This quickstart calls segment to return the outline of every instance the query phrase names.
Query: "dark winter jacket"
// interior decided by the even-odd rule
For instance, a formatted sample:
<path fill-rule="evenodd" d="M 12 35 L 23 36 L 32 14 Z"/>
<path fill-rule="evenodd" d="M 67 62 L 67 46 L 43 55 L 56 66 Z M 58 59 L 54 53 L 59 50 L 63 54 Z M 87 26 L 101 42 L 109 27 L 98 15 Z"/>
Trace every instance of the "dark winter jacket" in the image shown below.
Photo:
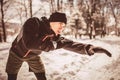
<path fill-rule="evenodd" d="M 73 40 L 64 39 L 66 38 L 59 36 L 61 35 L 55 36 L 55 33 L 51 30 L 53 29 L 50 29 L 49 21 L 44 17 L 40 19 L 39 19 L 35 17 L 32 18 L 29 18 L 24 24 L 22 29 L 20 33 L 13 42 L 12 45 L 11 50 L 16 53 L 19 57 L 29 57 L 33 56 L 38 55 L 43 51 L 47 51 L 47 52 L 51 50 L 63 48 L 67 50 L 73 51 L 81 54 L 88 54 L 89 56 L 89 52 L 88 51 L 91 45 L 87 44 L 79 43 L 71 41 Z"/>

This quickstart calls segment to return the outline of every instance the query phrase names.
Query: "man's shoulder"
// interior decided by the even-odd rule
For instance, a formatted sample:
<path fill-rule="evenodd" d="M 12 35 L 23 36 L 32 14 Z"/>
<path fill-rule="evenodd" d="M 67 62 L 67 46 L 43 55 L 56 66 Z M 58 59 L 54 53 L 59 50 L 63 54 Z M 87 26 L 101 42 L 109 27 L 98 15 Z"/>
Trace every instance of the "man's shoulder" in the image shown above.
<path fill-rule="evenodd" d="M 31 22 L 34 21 L 32 22 L 36 21 L 34 22 L 46 23 L 44 24 L 49 23 L 49 19 L 48 21 L 47 17 L 43 16 L 39 18 L 37 17 L 32 17 L 27 19 L 26 22 Z"/>
<path fill-rule="evenodd" d="M 35 19 L 40 19 L 37 17 L 31 17 L 26 20 Z"/>

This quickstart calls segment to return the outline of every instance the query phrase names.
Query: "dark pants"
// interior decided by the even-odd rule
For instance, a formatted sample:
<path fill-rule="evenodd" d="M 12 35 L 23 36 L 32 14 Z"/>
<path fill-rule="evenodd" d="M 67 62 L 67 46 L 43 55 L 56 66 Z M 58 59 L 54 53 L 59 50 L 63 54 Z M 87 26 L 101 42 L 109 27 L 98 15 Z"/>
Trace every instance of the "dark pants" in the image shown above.
<path fill-rule="evenodd" d="M 36 55 L 36 56 L 28 58 L 22 58 L 16 55 L 14 52 L 10 51 L 9 57 L 8 58 L 6 67 L 6 71 L 8 75 L 8 80 L 16 80 L 17 76 L 18 73 L 23 62 L 26 61 L 27 62 L 29 66 L 29 70 L 33 72 L 34 72 L 34 73 L 37 78 L 37 80 L 46 80 L 45 73 L 44 65 L 43 65 L 42 61 L 39 56 Z"/>
<path fill-rule="evenodd" d="M 47 80 L 45 76 L 45 73 L 34 73 L 37 79 L 38 80 Z M 8 74 L 8 80 L 17 80 L 17 74 Z"/>

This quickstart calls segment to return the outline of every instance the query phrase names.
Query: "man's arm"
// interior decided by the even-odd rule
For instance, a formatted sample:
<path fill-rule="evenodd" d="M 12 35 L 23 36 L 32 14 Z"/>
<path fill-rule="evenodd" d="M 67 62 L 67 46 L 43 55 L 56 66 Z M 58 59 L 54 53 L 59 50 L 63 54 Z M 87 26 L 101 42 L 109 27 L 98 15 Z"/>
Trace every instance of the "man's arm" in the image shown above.
<path fill-rule="evenodd" d="M 57 48 L 63 48 L 67 50 L 68 50 L 82 54 L 86 54 L 91 56 L 92 55 L 95 53 L 104 53 L 110 57 L 112 56 L 110 52 L 107 51 L 107 50 L 100 47 L 96 47 L 90 44 L 86 44 L 75 42 L 71 41 L 73 40 L 64 39 L 66 38 L 61 38 L 58 42 Z"/>

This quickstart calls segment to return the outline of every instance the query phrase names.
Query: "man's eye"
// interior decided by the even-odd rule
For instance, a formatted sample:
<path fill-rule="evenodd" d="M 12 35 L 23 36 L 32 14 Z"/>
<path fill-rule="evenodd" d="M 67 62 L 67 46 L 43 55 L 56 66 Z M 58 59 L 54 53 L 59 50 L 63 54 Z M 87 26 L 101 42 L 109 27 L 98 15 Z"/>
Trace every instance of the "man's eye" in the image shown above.
<path fill-rule="evenodd" d="M 61 26 L 65 27 L 65 25 L 66 24 L 62 23 Z"/>

